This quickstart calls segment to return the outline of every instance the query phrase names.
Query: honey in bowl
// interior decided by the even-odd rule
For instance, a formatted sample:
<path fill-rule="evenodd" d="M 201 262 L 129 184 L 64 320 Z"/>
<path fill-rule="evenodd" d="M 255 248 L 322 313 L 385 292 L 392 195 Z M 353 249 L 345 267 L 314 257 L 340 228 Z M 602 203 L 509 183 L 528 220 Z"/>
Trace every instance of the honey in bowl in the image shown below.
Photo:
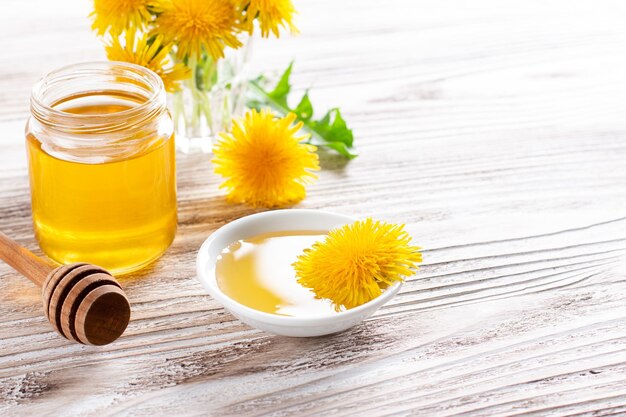
<path fill-rule="evenodd" d="M 312 290 L 305 288 L 297 282 L 294 269 L 292 265 L 303 250 L 310 247 L 316 242 L 324 239 L 327 232 L 317 231 L 290 231 L 268 233 L 237 241 L 233 243 L 223 250 L 216 263 L 215 271 L 218 286 L 228 296 L 241 304 L 259 311 L 285 316 L 302 317 L 311 317 L 326 316 L 338 313 L 330 300 L 317 298 Z"/>

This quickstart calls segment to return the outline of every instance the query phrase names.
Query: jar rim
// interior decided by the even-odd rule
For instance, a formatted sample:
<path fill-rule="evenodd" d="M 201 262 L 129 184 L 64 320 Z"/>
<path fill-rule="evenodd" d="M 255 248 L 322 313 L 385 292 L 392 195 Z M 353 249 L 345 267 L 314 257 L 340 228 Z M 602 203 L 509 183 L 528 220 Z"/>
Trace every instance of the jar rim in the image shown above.
<path fill-rule="evenodd" d="M 158 74 L 148 68 L 135 64 L 119 61 L 88 61 L 69 65 L 53 70 L 41 78 L 33 87 L 31 91 L 31 105 L 35 113 L 44 112 L 49 116 L 63 119 L 68 118 L 75 120 L 110 120 L 115 117 L 123 119 L 136 116 L 150 109 L 161 102 L 165 103 L 164 97 L 165 93 L 163 81 Z M 113 113 L 91 114 L 70 113 L 55 108 L 56 103 L 45 103 L 44 96 L 46 90 L 52 87 L 57 83 L 81 76 L 92 76 L 99 72 L 110 70 L 115 68 L 121 69 L 128 74 L 133 73 L 138 75 L 145 83 L 150 85 L 152 91 L 146 100 L 133 107 Z"/>
<path fill-rule="evenodd" d="M 49 73 L 36 83 L 32 90 L 30 102 L 31 117 L 26 124 L 26 133 L 36 138 L 47 153 L 60 159 L 91 163 L 98 163 L 126 158 L 139 154 L 170 138 L 173 132 L 173 122 L 169 116 L 164 85 L 160 77 L 150 69 L 130 63 L 114 61 L 95 61 L 75 64 L 60 68 Z M 89 100 L 93 96 L 107 96 L 126 101 L 133 102 L 131 106 L 115 112 L 77 113 L 57 108 L 66 103 L 70 105 L 76 100 L 79 107 L 83 97 Z"/>

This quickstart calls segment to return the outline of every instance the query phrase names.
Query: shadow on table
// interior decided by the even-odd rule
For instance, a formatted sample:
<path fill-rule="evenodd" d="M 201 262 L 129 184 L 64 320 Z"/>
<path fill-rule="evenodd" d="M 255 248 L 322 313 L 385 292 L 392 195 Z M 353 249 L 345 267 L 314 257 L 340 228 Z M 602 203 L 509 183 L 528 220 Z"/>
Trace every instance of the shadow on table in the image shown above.
<path fill-rule="evenodd" d="M 329 171 L 340 175 L 344 174 L 346 168 L 351 161 L 345 157 L 334 152 L 324 148 L 318 147 L 317 153 L 318 152 L 320 164 L 320 168 L 325 171 Z"/>

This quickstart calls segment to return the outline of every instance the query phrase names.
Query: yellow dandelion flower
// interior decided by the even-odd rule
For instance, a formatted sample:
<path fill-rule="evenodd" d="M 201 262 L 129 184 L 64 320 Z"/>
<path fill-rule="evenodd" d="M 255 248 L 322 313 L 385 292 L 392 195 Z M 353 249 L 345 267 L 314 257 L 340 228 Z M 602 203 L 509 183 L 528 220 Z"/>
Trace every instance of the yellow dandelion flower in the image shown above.
<path fill-rule="evenodd" d="M 312 289 L 317 297 L 330 299 L 338 310 L 343 306 L 349 309 L 365 303 L 379 296 L 384 288 L 410 275 L 422 259 L 418 246 L 410 246 L 411 238 L 402 225 L 389 224 L 368 218 L 330 231 L 324 241 L 315 244 L 300 255 L 294 265 L 298 282 L 305 287 Z"/>
<path fill-rule="evenodd" d="M 154 0 L 94 0 L 93 3 L 94 8 L 90 16 L 93 20 L 92 27 L 99 35 L 103 35 L 108 31 L 115 35 L 122 33 L 124 30 L 141 28 L 145 27 L 146 22 L 152 21 L 152 17 L 149 8 Z"/>
<path fill-rule="evenodd" d="M 293 18 L 296 12 L 291 0 L 239 0 L 241 9 L 246 11 L 244 20 L 245 28 L 252 34 L 254 19 L 258 18 L 261 31 L 262 37 L 269 37 L 270 31 L 278 38 L 280 27 L 289 28 L 292 33 L 297 33 L 297 29 L 293 23 Z"/>
<path fill-rule="evenodd" d="M 148 42 L 148 36 L 144 34 L 137 38 L 134 31 L 127 31 L 124 44 L 123 46 L 119 37 L 113 38 L 110 44 L 105 47 L 108 59 L 114 61 L 123 61 L 143 66 L 153 71 L 159 75 L 163 81 L 166 91 L 171 92 L 179 91 L 181 81 L 188 78 L 191 74 L 190 70 L 182 63 L 173 64 L 169 55 L 171 49 L 171 45 L 164 45 L 162 36 L 158 36 L 151 41 L 153 42 Z"/>
<path fill-rule="evenodd" d="M 163 35 L 168 42 L 174 42 L 178 45 L 177 56 L 181 59 L 188 57 L 192 59 L 200 59 L 203 50 L 215 59 L 223 58 L 225 47 L 239 48 L 243 44 L 237 39 L 237 35 L 240 31 L 240 14 L 231 0 L 165 0 L 160 3 L 160 13 L 157 18 L 154 33 Z"/>
<path fill-rule="evenodd" d="M 244 119 L 234 120 L 231 132 L 220 134 L 220 138 L 214 148 L 214 156 L 215 172 L 227 180 L 219 187 L 228 189 L 228 201 L 236 203 L 246 203 L 253 206 L 272 207 L 284 207 L 302 200 L 306 194 L 305 185 L 312 183 L 317 177 L 311 171 L 319 170 L 319 163 L 315 145 L 300 143 L 311 135 L 298 135 L 303 123 L 292 124 L 297 117 L 292 113 L 283 118 L 276 118 L 270 110 L 266 109 L 259 112 L 252 110 L 247 112 Z"/>

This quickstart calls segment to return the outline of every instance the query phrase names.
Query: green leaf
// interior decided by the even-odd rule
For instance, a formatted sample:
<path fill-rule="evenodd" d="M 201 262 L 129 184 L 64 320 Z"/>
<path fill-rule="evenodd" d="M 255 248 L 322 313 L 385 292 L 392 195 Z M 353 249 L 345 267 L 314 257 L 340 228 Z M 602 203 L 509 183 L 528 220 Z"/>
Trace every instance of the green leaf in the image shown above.
<path fill-rule="evenodd" d="M 249 82 L 250 91 L 255 95 L 248 99 L 247 106 L 259 110 L 268 105 L 283 116 L 291 112 L 295 113 L 298 121 L 303 122 L 304 128 L 313 135 L 308 142 L 321 147 L 331 149 L 349 159 L 353 159 L 358 155 L 352 150 L 354 139 L 353 134 L 338 108 L 331 109 L 319 120 L 313 119 L 314 109 L 307 90 L 296 107 L 292 109 L 288 103 L 288 96 L 291 91 L 290 77 L 293 67 L 293 60 L 283 73 L 275 87 L 269 92 L 265 87 L 266 79 L 262 74 Z"/>
<path fill-rule="evenodd" d="M 305 93 L 297 107 L 294 109 L 294 113 L 296 114 L 298 118 L 304 121 L 307 121 L 311 119 L 313 115 L 313 107 L 307 92 Z"/>
<path fill-rule="evenodd" d="M 288 107 L 287 100 L 288 95 L 291 90 L 291 86 L 289 81 L 293 66 L 294 61 L 292 61 L 282 75 L 279 81 L 276 86 L 268 95 L 274 100 L 286 107 Z"/>
<path fill-rule="evenodd" d="M 338 108 L 333 110 L 334 118 L 331 129 L 331 137 L 345 144 L 346 146 L 351 147 L 353 146 L 353 133 L 351 129 L 349 129 L 345 120 L 342 116 Z"/>
<path fill-rule="evenodd" d="M 353 134 L 352 130 L 348 128 L 346 123 L 341 114 L 339 109 L 335 108 L 330 110 L 320 121 L 314 123 L 313 128 L 325 141 L 332 142 L 340 142 L 344 144 L 348 147 L 353 147 Z"/>

